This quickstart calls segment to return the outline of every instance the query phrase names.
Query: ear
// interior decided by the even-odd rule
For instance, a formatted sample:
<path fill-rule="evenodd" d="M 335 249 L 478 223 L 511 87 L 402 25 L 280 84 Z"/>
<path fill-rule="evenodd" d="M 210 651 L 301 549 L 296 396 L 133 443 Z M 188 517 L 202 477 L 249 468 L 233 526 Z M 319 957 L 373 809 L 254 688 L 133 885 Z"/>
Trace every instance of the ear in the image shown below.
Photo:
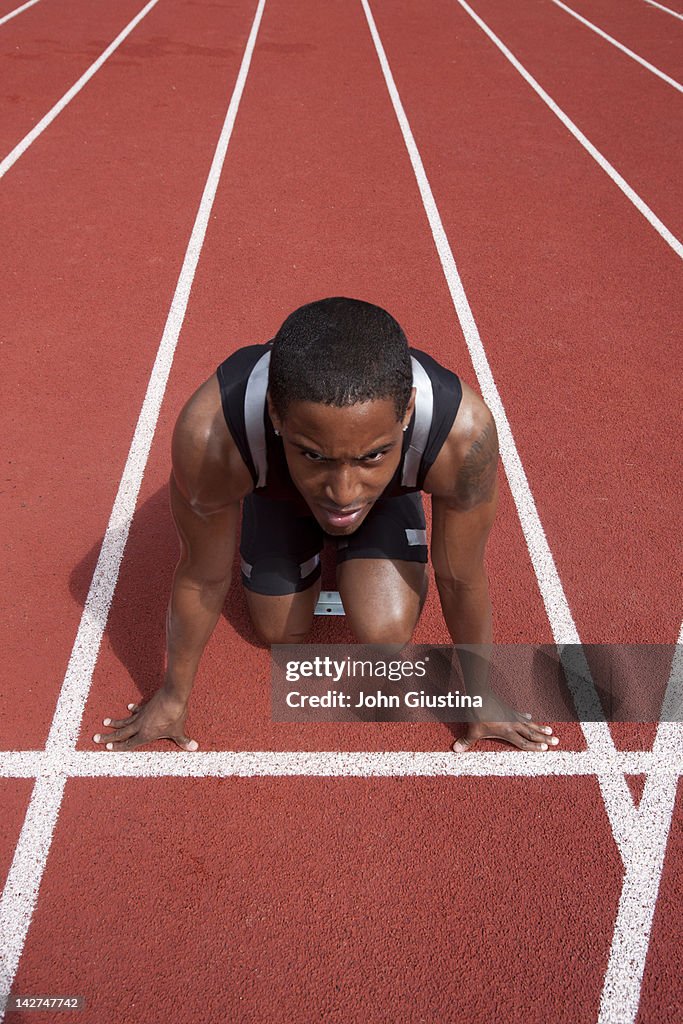
<path fill-rule="evenodd" d="M 282 423 L 280 418 L 275 410 L 269 391 L 267 391 L 266 396 L 268 411 L 270 418 L 276 431 L 281 433 L 282 427 Z"/>
<path fill-rule="evenodd" d="M 416 398 L 416 388 L 412 387 L 408 405 L 402 421 L 403 430 L 407 429 L 414 411 Z"/>

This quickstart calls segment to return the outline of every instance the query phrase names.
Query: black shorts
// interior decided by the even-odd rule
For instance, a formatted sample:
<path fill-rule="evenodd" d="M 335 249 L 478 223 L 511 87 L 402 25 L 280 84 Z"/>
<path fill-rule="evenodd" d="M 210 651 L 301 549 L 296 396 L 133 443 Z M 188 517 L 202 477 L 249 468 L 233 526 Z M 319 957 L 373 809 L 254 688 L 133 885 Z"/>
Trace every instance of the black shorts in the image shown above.
<path fill-rule="evenodd" d="M 413 493 L 379 500 L 356 531 L 349 535 L 334 537 L 325 533 L 312 514 L 302 514 L 299 506 L 292 502 L 272 500 L 253 493 L 244 499 L 240 549 L 243 583 L 250 591 L 271 596 L 294 593 L 307 589 L 321 576 L 320 553 L 326 539 L 336 547 L 337 562 L 359 558 L 378 558 L 426 563 L 428 552 L 424 511 L 420 492 Z"/>

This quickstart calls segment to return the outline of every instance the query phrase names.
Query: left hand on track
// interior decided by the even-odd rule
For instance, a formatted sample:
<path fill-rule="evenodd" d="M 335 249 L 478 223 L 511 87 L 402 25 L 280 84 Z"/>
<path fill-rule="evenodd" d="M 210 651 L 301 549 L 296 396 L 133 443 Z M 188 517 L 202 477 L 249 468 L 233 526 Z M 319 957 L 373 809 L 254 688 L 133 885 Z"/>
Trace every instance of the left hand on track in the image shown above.
<path fill-rule="evenodd" d="M 459 753 L 469 750 L 481 739 L 492 739 L 501 740 L 523 750 L 530 751 L 543 751 L 554 748 L 559 744 L 558 738 L 554 736 L 551 726 L 542 726 L 523 714 L 516 712 L 518 721 L 501 722 L 479 721 L 469 724 L 465 737 L 460 738 L 453 743 L 452 750 Z"/>

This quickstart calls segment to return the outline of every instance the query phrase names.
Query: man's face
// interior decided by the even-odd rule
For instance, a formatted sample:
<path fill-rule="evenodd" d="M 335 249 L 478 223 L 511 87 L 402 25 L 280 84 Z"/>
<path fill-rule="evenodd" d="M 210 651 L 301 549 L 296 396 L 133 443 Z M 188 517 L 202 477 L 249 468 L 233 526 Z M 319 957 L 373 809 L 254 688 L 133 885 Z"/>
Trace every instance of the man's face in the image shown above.
<path fill-rule="evenodd" d="M 403 427 L 409 423 L 414 404 L 414 390 L 403 420 L 397 420 L 394 402 L 389 399 L 380 399 L 340 408 L 312 402 L 292 402 L 284 420 L 280 420 L 270 405 L 271 419 L 281 434 L 290 475 L 320 525 L 329 535 L 341 536 L 353 533 L 361 524 L 394 475 L 401 458 Z"/>

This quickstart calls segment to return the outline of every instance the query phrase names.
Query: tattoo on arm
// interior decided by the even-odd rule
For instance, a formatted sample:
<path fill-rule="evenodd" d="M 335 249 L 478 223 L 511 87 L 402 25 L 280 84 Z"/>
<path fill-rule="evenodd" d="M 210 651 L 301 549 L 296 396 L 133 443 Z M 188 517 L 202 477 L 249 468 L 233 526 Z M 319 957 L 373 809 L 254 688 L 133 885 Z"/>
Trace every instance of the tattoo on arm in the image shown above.
<path fill-rule="evenodd" d="M 455 493 L 459 505 L 466 509 L 472 508 L 481 503 L 489 500 L 492 496 L 496 478 L 498 458 L 498 441 L 495 423 L 491 420 L 470 448 L 458 474 Z"/>

